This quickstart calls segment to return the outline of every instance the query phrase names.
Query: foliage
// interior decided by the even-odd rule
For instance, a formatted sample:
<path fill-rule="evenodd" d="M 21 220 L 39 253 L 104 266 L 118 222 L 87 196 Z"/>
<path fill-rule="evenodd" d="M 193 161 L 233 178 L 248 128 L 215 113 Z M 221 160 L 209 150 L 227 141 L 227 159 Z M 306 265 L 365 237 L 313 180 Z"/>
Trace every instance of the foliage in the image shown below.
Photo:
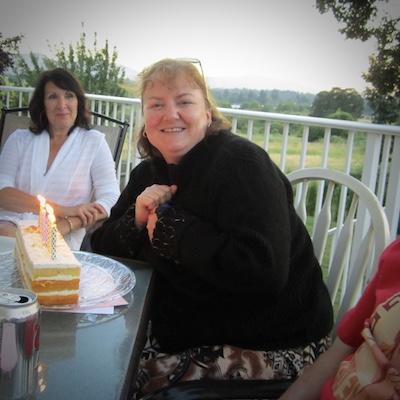
<path fill-rule="evenodd" d="M 310 108 L 304 105 L 296 103 L 286 103 L 282 102 L 277 106 L 275 111 L 278 113 L 288 114 L 295 115 L 308 115 L 310 110 Z"/>
<path fill-rule="evenodd" d="M 354 121 L 355 119 L 352 114 L 349 113 L 340 109 L 339 109 L 334 112 L 323 117 L 330 119 L 346 120 L 350 121 Z M 311 126 L 309 133 L 309 141 L 312 142 L 318 141 L 324 137 L 325 129 L 321 127 Z M 348 132 L 344 130 L 340 129 L 332 129 L 331 131 L 332 141 L 337 142 L 338 140 L 337 138 L 348 138 Z"/>
<path fill-rule="evenodd" d="M 345 120 L 357 120 L 362 116 L 364 108 L 364 98 L 354 89 L 343 89 L 336 87 L 329 91 L 324 91 L 317 94 L 311 109 L 311 116 L 334 119 Z M 324 135 L 324 128 L 318 127 L 310 127 L 309 140 L 313 142 L 322 139 Z M 331 133 L 333 137 L 347 137 L 347 132 L 337 129 L 333 129 Z"/>
<path fill-rule="evenodd" d="M 224 89 L 212 88 L 211 91 L 213 96 L 217 101 L 217 106 L 225 108 L 239 108 L 243 110 L 249 110 L 265 112 L 272 112 L 296 115 L 309 115 L 310 107 L 315 96 L 314 94 L 297 92 L 285 90 L 258 90 L 242 88 Z M 248 120 L 244 118 L 237 118 L 237 133 L 245 136 L 247 133 Z M 254 119 L 253 131 L 254 135 L 263 134 L 265 130 L 265 121 Z M 281 123 L 273 122 L 270 129 L 271 133 L 282 134 L 283 127 Z M 294 135 L 301 135 L 301 127 L 292 125 L 291 132 Z"/>
<path fill-rule="evenodd" d="M 307 197 L 306 200 L 306 206 L 307 214 L 310 218 L 314 216 L 317 202 L 318 190 L 318 186 L 319 182 L 315 181 L 311 181 L 309 184 Z M 336 185 L 333 191 L 332 197 L 331 210 L 331 215 L 332 221 L 336 221 L 338 217 L 339 204 L 340 200 L 341 192 L 342 188 L 338 185 Z M 348 212 L 354 193 L 348 193 L 346 197 L 346 213 Z M 327 191 L 327 185 L 325 185 L 323 193 L 323 199 L 325 199 Z"/>
<path fill-rule="evenodd" d="M 327 118 L 332 119 L 354 121 L 355 119 L 352 114 L 348 113 L 339 109 L 335 112 L 331 114 L 328 115 Z M 348 135 L 348 132 L 344 130 L 336 129 L 332 129 L 332 137 L 339 137 L 347 139 Z"/>
<path fill-rule="evenodd" d="M 348 120 L 353 121 L 355 120 L 352 114 L 348 113 L 339 109 L 337 111 L 333 113 L 328 115 L 327 118 L 330 119 Z"/>
<path fill-rule="evenodd" d="M 261 103 L 259 101 L 255 100 L 254 100 L 250 102 L 243 102 L 240 107 L 240 109 L 244 110 L 263 111 L 263 107 Z"/>
<path fill-rule="evenodd" d="M 14 57 L 18 54 L 19 50 L 19 42 L 23 39 L 23 35 L 16 36 L 8 38 L 2 39 L 3 35 L 0 31 L 0 84 L 4 84 L 5 82 L 4 74 L 7 70 L 12 68 L 14 65 Z"/>
<path fill-rule="evenodd" d="M 82 32 L 80 39 L 75 48 L 70 44 L 67 51 L 64 45 L 49 47 L 54 56 L 50 58 L 45 56 L 41 61 L 39 56 L 31 52 L 30 57 L 31 66 L 22 56 L 18 56 L 18 65 L 15 70 L 19 83 L 24 86 L 35 86 L 36 80 L 39 74 L 46 69 L 52 69 L 57 67 L 61 67 L 69 70 L 79 79 L 87 93 L 98 94 L 113 96 L 124 96 L 125 90 L 120 86 L 124 82 L 125 72 L 122 67 L 117 66 L 116 62 L 118 54 L 115 46 L 111 55 L 107 39 L 104 48 L 97 48 L 97 33 L 95 37 L 93 49 L 89 49 L 86 43 L 86 35 Z"/>
<path fill-rule="evenodd" d="M 324 91 L 317 94 L 311 109 L 311 115 L 317 117 L 325 117 L 338 111 L 339 110 L 351 114 L 353 118 L 351 119 L 357 119 L 361 117 L 364 109 L 364 100 L 360 94 L 354 89 L 343 89 L 336 87 L 328 91 Z"/>
<path fill-rule="evenodd" d="M 325 132 L 324 128 L 316 126 L 311 126 L 309 132 L 309 136 L 308 140 L 311 142 L 315 142 L 321 140 L 324 136 L 324 132 Z"/>
<path fill-rule="evenodd" d="M 375 0 L 362 1 L 358 0 L 316 0 L 317 7 L 322 14 L 331 9 L 336 19 L 345 26 L 340 30 L 347 38 L 365 41 L 372 38 L 376 40 L 376 53 L 370 56 L 370 63 L 368 72 L 362 74 L 363 78 L 373 86 L 366 89 L 365 96 L 373 110 L 373 122 L 382 123 L 393 123 L 399 120 L 400 112 L 400 28 L 400 16 L 391 16 L 389 12 L 384 10 L 384 6 L 391 5 L 391 1 Z M 399 0 L 392 0 L 393 4 Z"/>
<path fill-rule="evenodd" d="M 14 74 L 13 78 L 19 86 L 34 87 L 37 79 L 41 72 L 47 69 L 45 65 L 45 57 L 44 59 L 40 56 L 30 51 L 29 56 L 30 65 L 21 54 L 16 56 L 16 63 L 17 65 L 13 68 Z"/>
<path fill-rule="evenodd" d="M 245 109 L 244 104 L 252 103 L 253 105 L 260 104 L 257 109 L 260 110 L 270 112 L 275 112 L 280 105 L 289 103 L 297 105 L 301 108 L 301 114 L 308 114 L 309 107 L 312 105 L 315 95 L 310 93 L 302 93 L 286 90 L 261 90 L 242 88 L 225 89 L 217 88 L 212 88 L 211 93 L 218 103 L 219 105 L 228 103 L 232 105 L 238 106 L 242 109 Z"/>

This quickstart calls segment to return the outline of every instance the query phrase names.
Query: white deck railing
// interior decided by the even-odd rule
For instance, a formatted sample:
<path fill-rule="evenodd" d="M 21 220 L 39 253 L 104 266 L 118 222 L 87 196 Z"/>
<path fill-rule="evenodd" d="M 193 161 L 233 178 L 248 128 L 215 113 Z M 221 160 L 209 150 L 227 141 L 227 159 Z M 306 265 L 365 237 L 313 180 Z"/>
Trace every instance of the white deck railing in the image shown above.
<path fill-rule="evenodd" d="M 231 119 L 234 132 L 245 136 L 250 140 L 255 141 L 267 151 L 283 172 L 287 173 L 293 170 L 313 166 L 318 166 L 339 169 L 349 174 L 356 170 L 361 171 L 360 179 L 374 191 L 384 206 L 389 221 L 392 240 L 396 237 L 400 210 L 400 127 L 339 120 L 231 109 L 220 108 L 222 112 Z M 137 157 L 134 134 L 136 127 L 140 126 L 141 116 L 141 103 L 139 99 L 87 94 L 91 104 L 91 110 L 100 112 L 118 119 L 129 120 L 130 126 L 118 171 L 121 187 L 125 186 L 129 177 L 130 170 L 140 161 Z M 0 95 L 6 106 L 24 106 L 28 104 L 32 88 L 0 86 Z M 338 129 L 345 138 L 345 150 L 341 160 L 337 159 L 338 155 L 334 154 L 332 129 Z M 314 144 L 309 140 L 310 128 L 319 127 L 323 129 L 323 138 L 317 155 L 313 151 Z M 365 140 L 365 154 L 359 166 L 360 160 L 354 157 L 353 151 L 360 137 Z M 279 154 L 272 154 L 272 129 L 279 131 Z M 298 148 L 294 149 L 290 140 L 295 136 L 300 136 Z"/>

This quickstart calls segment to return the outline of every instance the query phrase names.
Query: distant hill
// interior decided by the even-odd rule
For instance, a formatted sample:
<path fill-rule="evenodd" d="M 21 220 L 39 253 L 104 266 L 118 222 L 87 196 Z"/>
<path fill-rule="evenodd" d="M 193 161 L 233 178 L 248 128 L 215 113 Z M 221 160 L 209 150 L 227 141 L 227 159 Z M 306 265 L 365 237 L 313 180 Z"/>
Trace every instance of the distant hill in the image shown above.
<path fill-rule="evenodd" d="M 211 77 L 207 78 L 208 84 L 211 88 L 244 88 L 262 90 L 288 90 L 303 93 L 315 93 L 315 90 L 286 80 L 282 80 L 269 77 L 253 76 L 250 75 L 246 76 L 231 77 L 227 76 Z"/>
<path fill-rule="evenodd" d="M 315 93 L 315 90 L 289 81 L 277 79 L 269 77 L 253 76 L 250 75 L 246 76 L 239 76 L 235 77 L 227 76 L 214 76 L 206 77 L 207 83 L 210 88 L 214 88 L 223 89 L 227 88 L 229 89 L 242 88 L 262 90 L 288 90 L 303 93 Z M 125 70 L 125 77 L 132 81 L 136 79 L 138 72 L 131 68 L 122 66 Z"/>

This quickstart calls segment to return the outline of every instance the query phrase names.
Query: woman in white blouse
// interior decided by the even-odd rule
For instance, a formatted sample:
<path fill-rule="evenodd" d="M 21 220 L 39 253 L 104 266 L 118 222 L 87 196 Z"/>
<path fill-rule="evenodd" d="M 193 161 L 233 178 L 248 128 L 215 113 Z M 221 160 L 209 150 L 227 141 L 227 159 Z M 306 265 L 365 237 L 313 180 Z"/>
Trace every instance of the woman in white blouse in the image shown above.
<path fill-rule="evenodd" d="M 0 155 L 0 235 L 15 236 L 17 220 L 34 220 L 38 218 L 39 202 L 37 195 L 42 195 L 53 208 L 59 229 L 73 250 L 79 248 L 85 233 L 84 228 L 109 215 L 111 208 L 118 199 L 120 192 L 116 177 L 115 164 L 104 134 L 91 128 L 84 90 L 74 75 L 60 67 L 41 74 L 29 105 L 31 124 L 29 129 L 18 129 L 7 140 Z M 93 192 L 95 201 L 91 202 Z"/>

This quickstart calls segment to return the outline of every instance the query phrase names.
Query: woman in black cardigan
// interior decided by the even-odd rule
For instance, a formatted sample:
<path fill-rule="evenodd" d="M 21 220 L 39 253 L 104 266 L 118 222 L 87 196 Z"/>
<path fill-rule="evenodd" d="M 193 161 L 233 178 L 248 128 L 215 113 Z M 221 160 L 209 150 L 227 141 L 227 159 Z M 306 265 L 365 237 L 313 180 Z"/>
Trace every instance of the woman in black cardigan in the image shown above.
<path fill-rule="evenodd" d="M 204 79 L 194 65 L 185 61 L 163 59 L 141 73 L 141 90 L 144 124 L 139 134 L 138 148 L 144 160 L 131 172 L 129 183 L 113 208 L 110 217 L 92 236 L 91 244 L 94 252 L 146 261 L 157 271 L 148 340 L 144 350 L 136 388 L 138 397 L 175 382 L 194 379 L 293 379 L 329 345 L 329 335 L 333 322 L 332 306 L 308 233 L 294 210 L 291 185 L 262 148 L 230 132 L 230 125 L 211 101 Z"/>

